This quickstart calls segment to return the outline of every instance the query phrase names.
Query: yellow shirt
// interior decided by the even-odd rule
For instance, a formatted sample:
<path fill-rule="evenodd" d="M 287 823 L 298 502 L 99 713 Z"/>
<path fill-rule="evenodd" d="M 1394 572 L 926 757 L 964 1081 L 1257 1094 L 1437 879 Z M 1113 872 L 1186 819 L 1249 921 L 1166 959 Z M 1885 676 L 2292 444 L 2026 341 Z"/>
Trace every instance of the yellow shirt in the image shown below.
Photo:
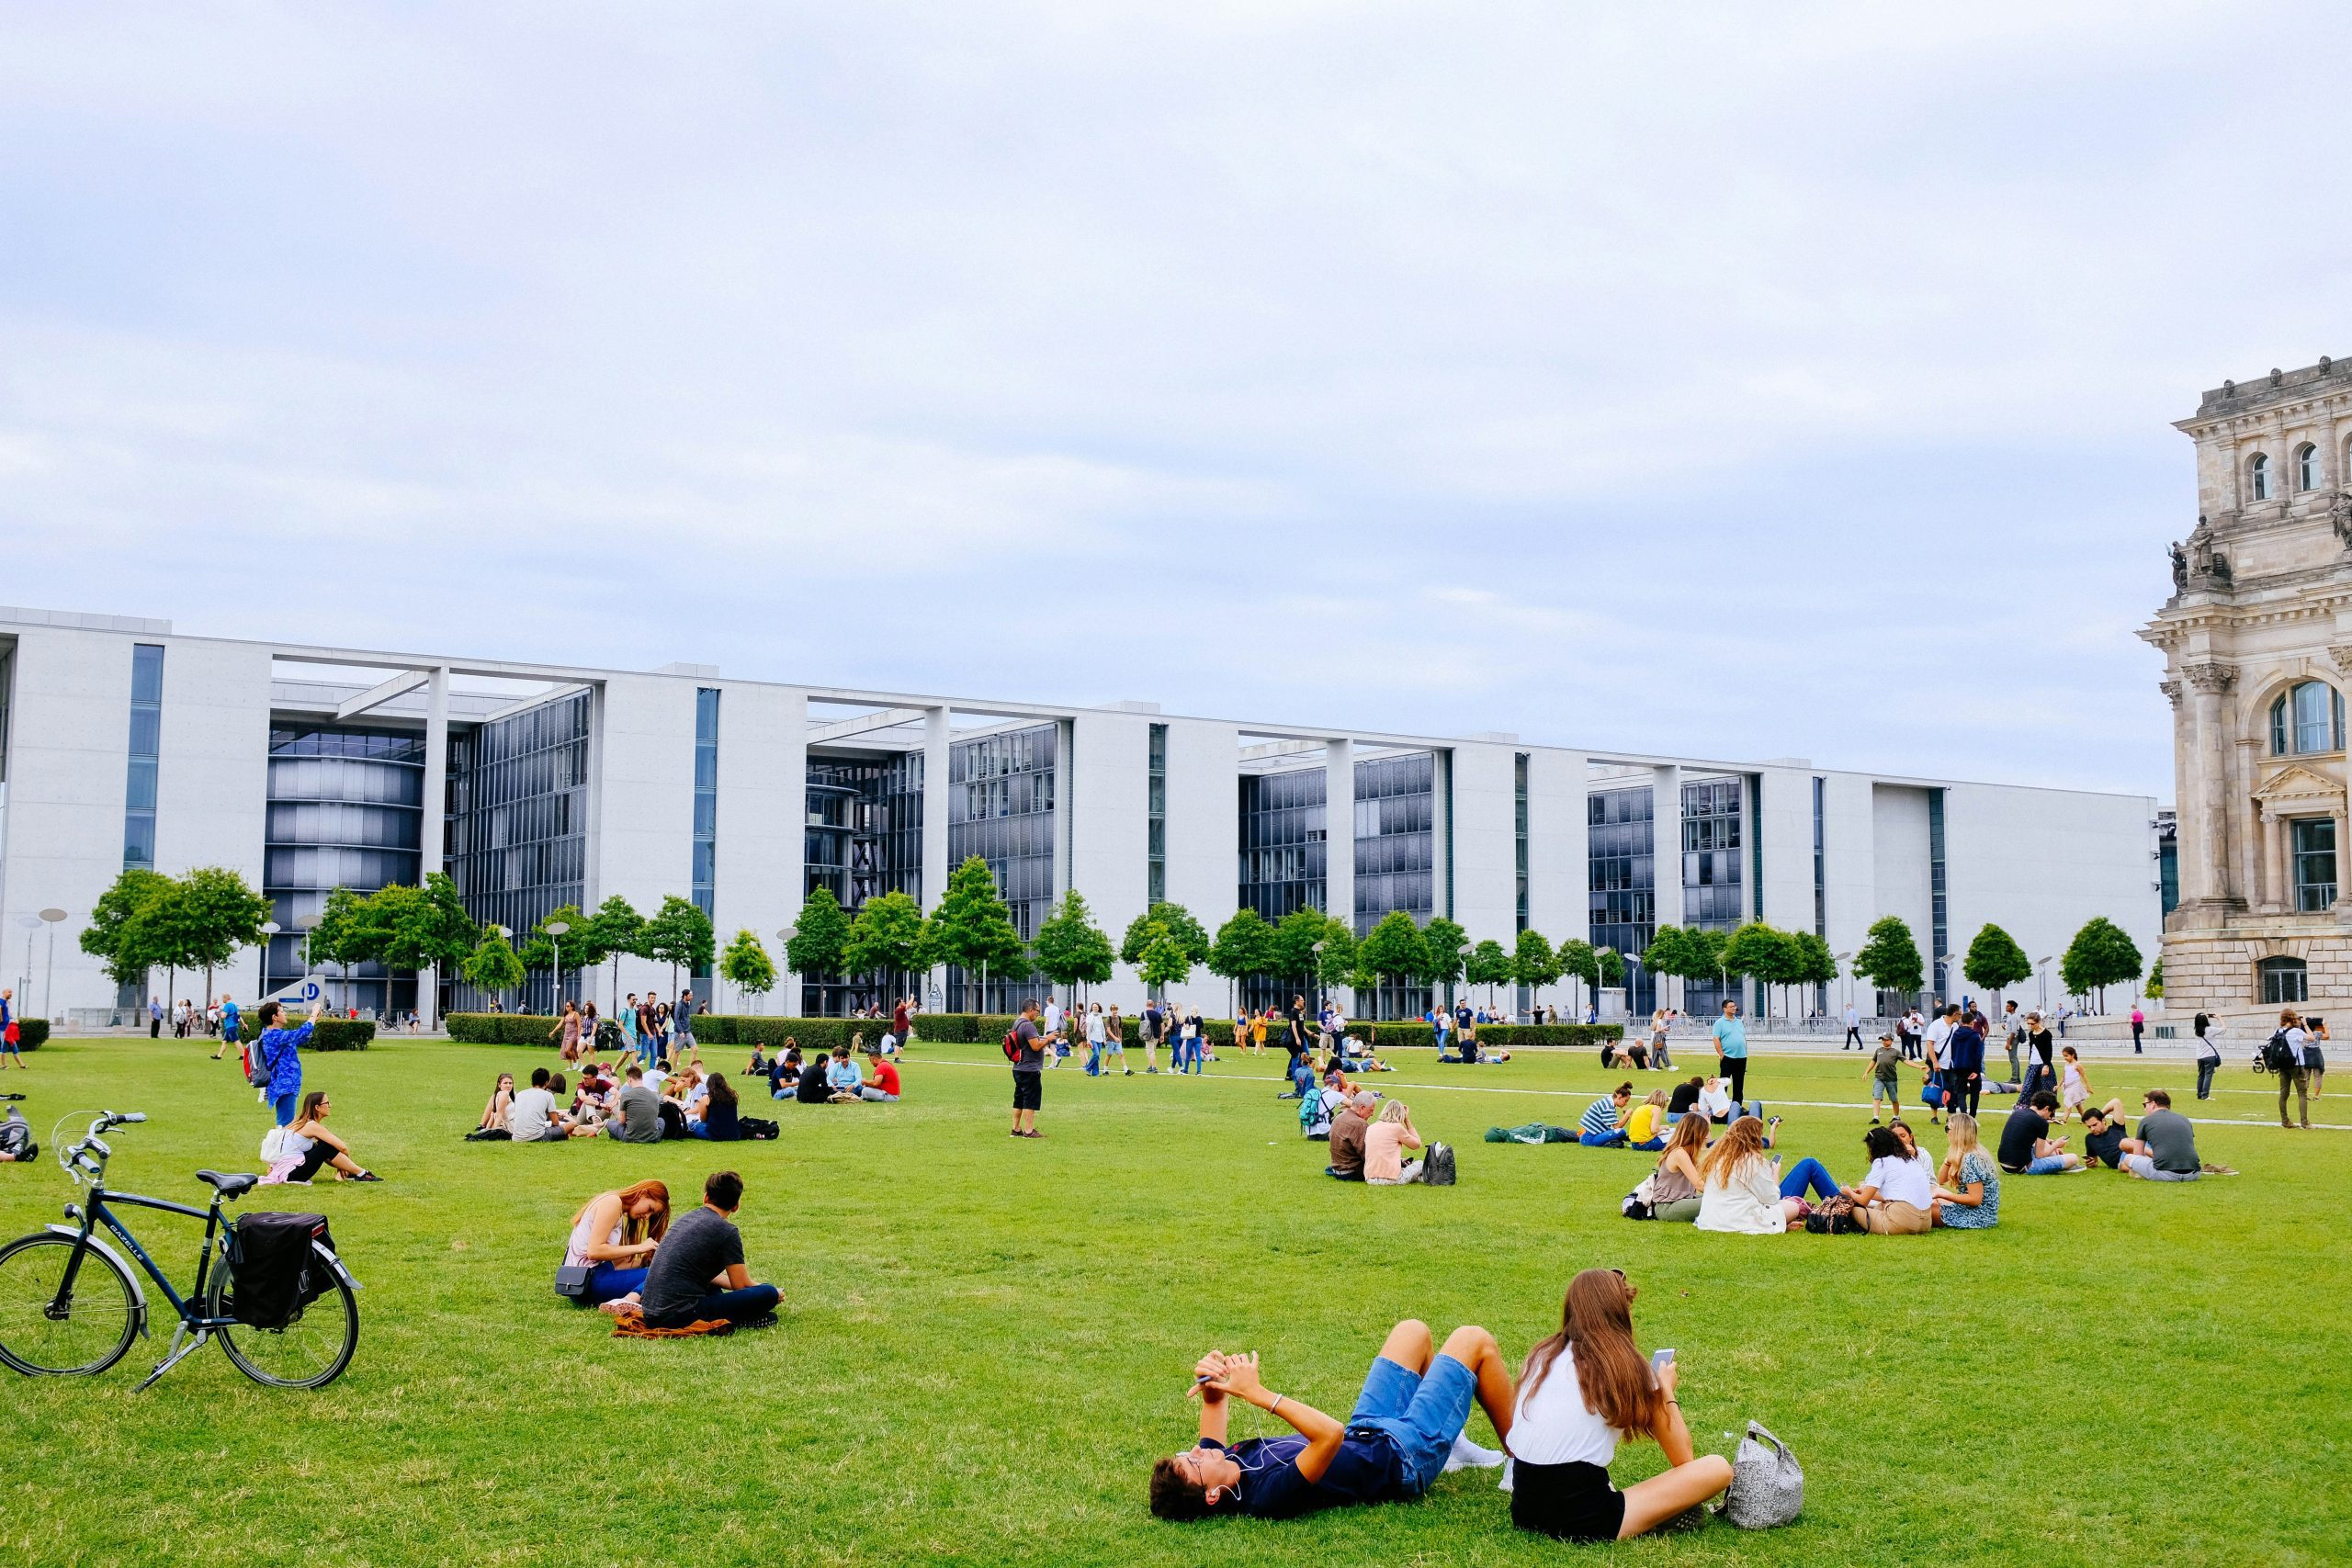
<path fill-rule="evenodd" d="M 1660 1107 L 1645 1102 L 1635 1107 L 1627 1124 L 1629 1141 L 1636 1144 L 1645 1142 L 1659 1134 L 1664 1112 Z"/>

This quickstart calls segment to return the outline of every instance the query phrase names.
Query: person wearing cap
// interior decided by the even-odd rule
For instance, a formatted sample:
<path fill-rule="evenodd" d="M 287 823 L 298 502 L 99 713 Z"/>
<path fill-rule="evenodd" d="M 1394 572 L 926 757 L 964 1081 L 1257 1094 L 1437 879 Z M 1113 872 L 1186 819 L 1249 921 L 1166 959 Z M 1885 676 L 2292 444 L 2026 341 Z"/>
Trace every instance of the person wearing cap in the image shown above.
<path fill-rule="evenodd" d="M 1357 1181 L 1363 1180 L 1365 1134 L 1378 1100 L 1370 1090 L 1358 1090 L 1332 1121 L 1329 1141 L 1331 1161 L 1325 1173 L 1337 1179 Z"/>

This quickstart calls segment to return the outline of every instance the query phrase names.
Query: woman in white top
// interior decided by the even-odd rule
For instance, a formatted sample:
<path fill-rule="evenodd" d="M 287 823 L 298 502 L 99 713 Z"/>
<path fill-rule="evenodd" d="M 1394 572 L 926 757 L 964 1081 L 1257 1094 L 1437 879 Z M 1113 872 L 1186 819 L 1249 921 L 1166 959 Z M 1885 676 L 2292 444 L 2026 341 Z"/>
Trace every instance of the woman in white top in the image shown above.
<path fill-rule="evenodd" d="M 1695 1100 L 1694 1110 L 1713 1123 L 1727 1124 L 1735 1108 L 1722 1078 L 1709 1077 Z"/>
<path fill-rule="evenodd" d="M 2196 1095 L 2199 1100 L 2210 1100 L 2212 1080 L 2222 1060 L 2221 1041 L 2223 1032 L 2221 1021 L 2200 1011 L 2194 1020 L 2195 1055 L 2198 1076 Z"/>
<path fill-rule="evenodd" d="M 1655 1371 L 1632 1339 L 1629 1310 L 1637 1293 L 1620 1270 L 1593 1268 L 1574 1277 L 1566 1292 L 1561 1330 L 1532 1348 L 1522 1369 L 1506 1445 L 1512 1457 L 1512 1518 L 1519 1527 L 1575 1542 L 1625 1539 L 1648 1531 L 1723 1492 L 1732 1480 L 1731 1465 L 1718 1455 L 1697 1456 L 1677 1400 L 1679 1373 L 1671 1354 Z M 1648 1436 L 1660 1445 L 1672 1468 L 1620 1494 L 1611 1486 L 1607 1470 L 1620 1440 Z"/>
<path fill-rule="evenodd" d="M 591 1267 L 588 1293 L 579 1299 L 582 1305 L 598 1305 L 634 1297 L 642 1287 L 651 1256 L 666 1229 L 670 1216 L 670 1200 L 665 1182 L 646 1179 L 625 1189 L 601 1193 L 588 1201 L 575 1216 L 563 1260 L 564 1267 Z"/>
<path fill-rule="evenodd" d="M 1755 1117 L 1742 1117 L 1709 1149 L 1701 1164 L 1700 1208 L 1693 1224 L 1699 1230 L 1750 1235 L 1781 1235 L 1804 1213 L 1804 1200 L 1781 1195 L 1779 1174 L 1768 1155 L 1765 1125 Z"/>
<path fill-rule="evenodd" d="M 1866 1132 L 1863 1142 L 1872 1162 L 1863 1183 L 1845 1193 L 1855 1203 L 1855 1216 L 1872 1235 L 1924 1235 L 1932 1227 L 1935 1174 L 1926 1156 L 1908 1146 L 1891 1129 L 1872 1126 Z"/>

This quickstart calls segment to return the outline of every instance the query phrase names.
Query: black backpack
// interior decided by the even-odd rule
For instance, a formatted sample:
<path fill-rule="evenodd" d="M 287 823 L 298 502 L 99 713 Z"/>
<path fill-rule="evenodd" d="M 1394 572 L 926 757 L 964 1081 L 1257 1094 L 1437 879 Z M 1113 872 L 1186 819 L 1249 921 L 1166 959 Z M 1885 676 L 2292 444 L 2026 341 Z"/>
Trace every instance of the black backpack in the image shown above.
<path fill-rule="evenodd" d="M 1456 1164 L 1453 1146 L 1442 1141 L 1430 1144 L 1425 1158 L 1421 1177 L 1422 1184 L 1430 1186 L 1451 1186 L 1456 1184 Z"/>
<path fill-rule="evenodd" d="M 665 1140 L 682 1139 L 689 1136 L 684 1111 L 674 1100 L 662 1100 L 657 1109 L 662 1130 L 662 1135 Z"/>
<path fill-rule="evenodd" d="M 2273 1073 L 2286 1073 L 2298 1065 L 2295 1050 L 2287 1039 L 2285 1030 L 2275 1032 L 2262 1049 L 2261 1059 L 2264 1067 Z"/>

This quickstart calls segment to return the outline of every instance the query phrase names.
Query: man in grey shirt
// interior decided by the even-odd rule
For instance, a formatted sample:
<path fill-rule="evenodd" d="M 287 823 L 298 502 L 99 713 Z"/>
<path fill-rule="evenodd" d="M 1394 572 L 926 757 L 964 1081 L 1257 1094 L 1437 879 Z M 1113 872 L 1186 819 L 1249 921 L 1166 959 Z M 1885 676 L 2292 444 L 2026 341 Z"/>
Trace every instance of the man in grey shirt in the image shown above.
<path fill-rule="evenodd" d="M 1044 1135 L 1035 1130 L 1035 1117 L 1041 1102 L 1042 1072 L 1046 1053 L 1059 1036 L 1046 1032 L 1040 1024 L 1038 1004 L 1033 999 L 1024 1001 L 1019 1020 L 1013 1030 L 1012 1066 L 1013 1083 L 1012 1136 L 1034 1139 Z"/>
<path fill-rule="evenodd" d="M 659 1111 L 660 1098 L 656 1091 L 645 1083 L 642 1066 L 632 1063 L 626 1070 L 627 1084 L 616 1098 L 614 1113 L 607 1130 L 608 1136 L 621 1142 L 646 1143 L 660 1141 L 663 1134 Z"/>
<path fill-rule="evenodd" d="M 2171 1110 L 2168 1091 L 2159 1089 L 2146 1090 L 2137 1137 L 2124 1140 L 2120 1168 L 2133 1177 L 2150 1180 L 2180 1181 L 2198 1179 L 2202 1172 L 2194 1139 L 2193 1127 L 2188 1119 Z"/>
<path fill-rule="evenodd" d="M 693 992 L 689 989 L 682 992 L 673 1010 L 673 1061 L 678 1061 L 696 1047 L 693 1028 L 693 1020 L 697 1008 Z"/>

